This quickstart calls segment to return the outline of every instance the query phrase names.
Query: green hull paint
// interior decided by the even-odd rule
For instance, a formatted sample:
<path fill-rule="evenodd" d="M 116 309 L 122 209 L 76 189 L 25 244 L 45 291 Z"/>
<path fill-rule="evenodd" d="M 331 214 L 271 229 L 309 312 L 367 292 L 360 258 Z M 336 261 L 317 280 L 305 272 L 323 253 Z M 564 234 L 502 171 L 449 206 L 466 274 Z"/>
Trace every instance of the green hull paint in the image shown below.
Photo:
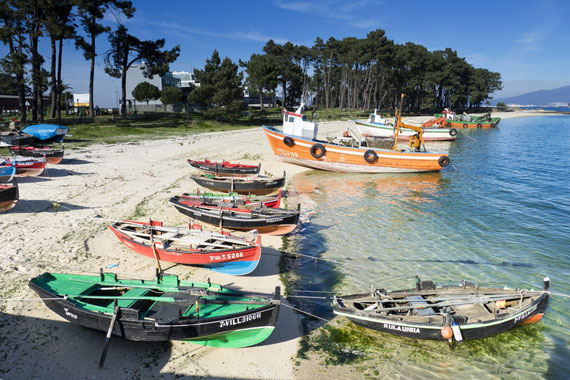
<path fill-rule="evenodd" d="M 206 346 L 228 348 L 235 348 L 251 346 L 255 345 L 267 339 L 272 333 L 275 327 L 261 327 L 249 329 L 239 330 L 216 334 L 205 337 L 201 337 L 196 339 L 189 339 L 185 341 Z"/>

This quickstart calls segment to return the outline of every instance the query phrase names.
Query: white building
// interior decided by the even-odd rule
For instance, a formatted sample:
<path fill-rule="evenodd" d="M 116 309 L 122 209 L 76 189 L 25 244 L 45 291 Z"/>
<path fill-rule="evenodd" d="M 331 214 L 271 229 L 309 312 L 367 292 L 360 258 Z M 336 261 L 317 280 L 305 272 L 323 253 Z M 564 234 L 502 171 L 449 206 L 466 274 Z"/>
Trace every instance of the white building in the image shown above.
<path fill-rule="evenodd" d="M 176 78 L 180 79 L 180 86 L 178 87 L 184 88 L 191 87 L 191 85 L 198 87 L 200 86 L 200 82 L 199 81 L 193 73 L 191 73 L 184 71 L 176 71 L 172 72 L 172 74 L 174 78 Z"/>
<path fill-rule="evenodd" d="M 133 106 L 135 101 L 132 93 L 135 87 L 140 83 L 145 81 L 150 83 L 157 87 L 161 91 L 167 87 L 181 87 L 180 83 L 181 83 L 180 79 L 173 76 L 174 73 L 168 72 L 163 76 L 154 75 L 152 79 L 146 78 L 143 74 L 145 64 L 144 63 L 137 65 L 133 65 L 127 70 L 126 87 L 127 109 L 129 106 L 129 101 Z M 152 105 L 162 105 L 161 100 L 152 100 L 147 104 Z"/>

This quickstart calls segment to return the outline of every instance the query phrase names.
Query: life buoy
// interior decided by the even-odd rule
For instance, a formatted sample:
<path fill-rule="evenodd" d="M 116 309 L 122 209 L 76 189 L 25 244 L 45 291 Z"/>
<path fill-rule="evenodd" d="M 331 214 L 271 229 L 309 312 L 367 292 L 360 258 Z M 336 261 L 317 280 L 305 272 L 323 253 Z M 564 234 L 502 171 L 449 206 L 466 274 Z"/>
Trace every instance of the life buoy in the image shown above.
<path fill-rule="evenodd" d="M 463 128 L 468 128 L 468 125 L 467 124 L 463 124 Z"/>
<path fill-rule="evenodd" d="M 477 124 L 477 128 L 482 128 L 482 124 Z"/>
<path fill-rule="evenodd" d="M 374 150 L 368 150 L 364 153 L 364 157 L 365 161 L 371 164 L 375 162 L 378 158 L 378 156 Z"/>
<path fill-rule="evenodd" d="M 289 136 L 285 136 L 283 139 L 283 143 L 288 146 L 291 147 L 293 147 L 295 144 L 294 140 L 290 137 Z"/>
<path fill-rule="evenodd" d="M 457 129 L 453 128 L 452 127 L 449 131 L 449 135 L 453 137 L 454 136 L 456 136 L 458 132 Z"/>
<path fill-rule="evenodd" d="M 449 157 L 447 156 L 441 156 L 438 160 L 438 162 L 441 167 L 445 167 L 449 165 L 450 161 Z"/>
<path fill-rule="evenodd" d="M 321 158 L 326 152 L 326 150 L 325 148 L 322 144 L 316 143 L 310 148 L 310 152 L 313 157 L 319 159 L 317 158 Z"/>

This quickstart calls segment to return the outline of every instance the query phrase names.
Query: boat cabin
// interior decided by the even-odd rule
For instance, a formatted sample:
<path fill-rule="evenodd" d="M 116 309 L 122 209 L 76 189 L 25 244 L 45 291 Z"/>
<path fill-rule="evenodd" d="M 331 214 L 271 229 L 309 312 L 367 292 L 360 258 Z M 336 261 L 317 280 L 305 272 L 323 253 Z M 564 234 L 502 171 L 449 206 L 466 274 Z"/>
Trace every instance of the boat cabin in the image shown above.
<path fill-rule="evenodd" d="M 282 110 L 283 116 L 283 132 L 284 134 L 310 140 L 316 140 L 318 129 L 318 125 L 314 122 L 310 122 L 306 121 L 306 116 L 301 114 L 304 104 L 300 104 L 302 105 L 294 112 L 290 112 L 285 109 Z"/>
<path fill-rule="evenodd" d="M 369 123 L 381 125 L 383 125 L 386 123 L 386 119 L 381 117 L 381 115 L 377 113 L 377 109 L 374 109 L 374 113 L 369 115 Z"/>

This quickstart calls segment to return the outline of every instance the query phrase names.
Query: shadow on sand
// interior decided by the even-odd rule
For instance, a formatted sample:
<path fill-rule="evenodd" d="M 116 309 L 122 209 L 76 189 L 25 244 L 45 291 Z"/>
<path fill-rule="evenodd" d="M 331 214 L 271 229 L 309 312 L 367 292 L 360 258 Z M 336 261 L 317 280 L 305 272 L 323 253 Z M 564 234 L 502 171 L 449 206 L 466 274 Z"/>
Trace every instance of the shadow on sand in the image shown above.
<path fill-rule="evenodd" d="M 89 207 L 80 206 L 64 202 L 54 202 L 47 200 L 32 200 L 20 199 L 17 203 L 15 207 L 5 213 L 27 213 L 50 212 L 65 212 L 77 210 L 88 209 Z"/>

